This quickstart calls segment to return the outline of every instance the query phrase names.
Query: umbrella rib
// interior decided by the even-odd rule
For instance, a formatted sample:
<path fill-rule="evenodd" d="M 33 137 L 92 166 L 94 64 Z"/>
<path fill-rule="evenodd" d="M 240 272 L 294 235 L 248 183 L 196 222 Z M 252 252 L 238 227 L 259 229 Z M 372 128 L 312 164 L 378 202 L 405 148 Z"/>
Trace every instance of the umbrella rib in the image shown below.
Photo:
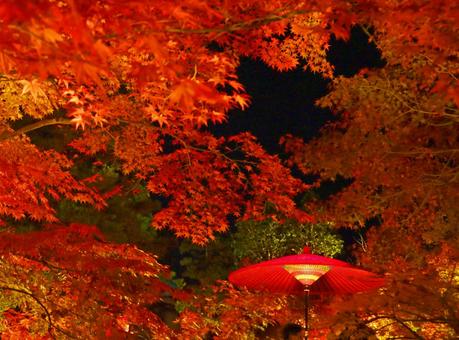
<path fill-rule="evenodd" d="M 339 270 L 337 274 L 335 277 L 335 281 L 338 282 L 338 286 L 339 286 L 341 292 L 343 293 L 347 293 L 346 287 L 349 283 L 350 282 L 346 282 L 341 275 L 337 275 L 341 273 L 339 273 Z"/>
<path fill-rule="evenodd" d="M 277 272 L 277 275 L 279 278 L 276 283 L 276 288 L 278 292 L 290 292 L 290 288 L 288 284 L 291 277 L 290 278 L 290 273 L 289 273 L 283 268 Z"/>

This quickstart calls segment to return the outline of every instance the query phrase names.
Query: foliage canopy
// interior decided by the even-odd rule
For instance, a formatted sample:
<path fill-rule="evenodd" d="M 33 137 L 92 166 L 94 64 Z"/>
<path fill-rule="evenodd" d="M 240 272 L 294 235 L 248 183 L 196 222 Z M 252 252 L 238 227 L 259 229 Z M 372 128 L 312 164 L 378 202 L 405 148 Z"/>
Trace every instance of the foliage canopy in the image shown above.
<path fill-rule="evenodd" d="M 280 242 L 268 252 L 278 254 L 293 246 L 282 241 L 287 232 L 298 236 L 297 242 L 319 238 L 312 246 L 331 240 L 321 251 L 332 255 L 341 245 L 320 228 L 326 226 L 346 227 L 363 232 L 360 246 L 354 253 L 359 263 L 388 277 L 388 285 L 372 300 L 361 297 L 333 306 L 339 327 L 329 329 L 330 337 L 340 333 L 345 324 L 368 324 L 381 336 L 406 336 L 416 338 L 451 338 L 459 332 L 458 297 L 458 210 L 459 180 L 458 3 L 453 1 L 332 0 L 295 2 L 284 0 L 129 0 L 123 1 L 99 0 L 3 0 L 0 4 L 0 291 L 0 329 L 4 338 L 91 338 L 132 336 L 143 337 L 249 337 L 258 328 L 298 317 L 285 299 L 239 291 L 225 282 L 193 292 L 182 290 L 164 265 L 160 264 L 150 248 L 147 253 L 132 245 L 108 242 L 99 229 L 116 230 L 116 223 L 105 219 L 122 217 L 126 234 L 138 224 L 145 228 L 136 238 L 151 237 L 176 247 L 183 237 L 202 247 L 229 230 L 231 218 L 237 219 L 239 237 L 250 243 L 246 235 L 265 237 L 272 231 Z M 281 141 L 290 156 L 286 162 L 265 151 L 250 132 L 220 138 L 212 134 L 208 126 L 224 123 L 231 108 L 245 109 L 251 102 L 236 74 L 241 56 L 257 58 L 281 72 L 301 66 L 331 80 L 330 93 L 317 103 L 338 115 L 317 138 L 307 144 L 297 136 L 286 136 Z M 327 56 L 330 38 L 348 39 L 352 26 L 362 28 L 379 49 L 386 65 L 348 77 L 336 77 Z M 305 200 L 303 207 L 295 202 L 297 196 L 343 177 L 350 183 L 328 199 Z M 309 186 L 292 175 L 291 166 L 319 178 Z M 175 324 L 155 311 L 154 305 L 178 306 L 173 314 Z M 236 257 L 250 256 L 250 248 L 239 241 Z M 157 233 L 146 233 L 146 217 Z M 320 236 L 307 234 L 314 228 L 321 230 Z M 137 214 L 125 212 L 137 206 Z"/>

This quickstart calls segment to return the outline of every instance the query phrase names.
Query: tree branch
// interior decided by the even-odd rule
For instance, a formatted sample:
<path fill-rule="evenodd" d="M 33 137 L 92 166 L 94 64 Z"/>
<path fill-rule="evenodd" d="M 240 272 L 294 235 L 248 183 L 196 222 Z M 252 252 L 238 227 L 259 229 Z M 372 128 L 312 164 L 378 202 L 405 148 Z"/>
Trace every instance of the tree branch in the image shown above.
<path fill-rule="evenodd" d="M 43 310 L 46 316 L 46 318 L 48 325 L 48 332 L 53 339 L 56 338 L 51 334 L 52 328 L 71 338 L 76 339 L 76 337 L 68 333 L 53 323 L 50 311 L 47 308 L 35 295 L 25 290 L 17 288 L 6 286 L 0 286 L 0 290 L 5 290 L 12 291 L 26 295 L 33 299 Z"/>
<path fill-rule="evenodd" d="M 258 18 L 253 19 L 248 21 L 237 22 L 229 25 L 225 25 L 220 27 L 213 27 L 197 29 L 185 29 L 170 27 L 166 28 L 165 31 L 171 33 L 194 34 L 222 33 L 230 33 L 241 30 L 246 29 L 250 29 L 257 28 L 264 25 L 274 22 L 290 18 L 299 15 L 306 14 L 310 12 L 310 10 L 297 10 L 295 11 L 288 12 L 282 15 L 271 14 L 264 17 Z"/>
<path fill-rule="evenodd" d="M 39 129 L 46 126 L 57 125 L 71 125 L 73 124 L 71 120 L 70 119 L 62 118 L 52 118 L 54 119 L 43 120 L 30 124 L 11 132 L 3 132 L 0 136 L 0 142 L 29 132 L 35 130 Z"/>
<path fill-rule="evenodd" d="M 42 308 L 46 315 L 47 323 L 48 321 L 48 332 L 51 332 L 52 328 L 56 328 L 55 327 L 52 321 L 51 315 L 49 311 L 45 305 L 36 297 L 31 293 L 27 291 L 22 289 L 5 286 L 0 286 L 0 290 L 5 290 L 17 292 L 26 295 L 30 297 Z"/>
<path fill-rule="evenodd" d="M 401 326 L 417 339 L 423 340 L 424 338 L 421 336 L 404 322 L 407 320 L 402 320 L 397 317 L 398 316 L 392 315 L 382 315 L 380 316 L 376 316 L 367 320 L 364 321 L 365 325 L 381 319 L 391 320 L 394 321 L 390 324 L 398 324 Z M 387 327 L 389 325 L 386 325 L 381 328 Z"/>
<path fill-rule="evenodd" d="M 404 321 L 399 319 L 396 317 L 394 317 L 393 320 L 397 321 L 400 325 L 415 337 L 415 338 L 420 340 L 424 340 L 424 338 L 417 333 L 417 332 L 407 325 Z"/>

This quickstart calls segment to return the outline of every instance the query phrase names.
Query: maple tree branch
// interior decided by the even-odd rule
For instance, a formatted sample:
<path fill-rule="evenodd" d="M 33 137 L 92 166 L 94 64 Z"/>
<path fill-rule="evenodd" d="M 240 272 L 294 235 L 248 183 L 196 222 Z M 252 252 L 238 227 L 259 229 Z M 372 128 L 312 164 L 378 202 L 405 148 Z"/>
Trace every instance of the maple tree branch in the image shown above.
<path fill-rule="evenodd" d="M 395 93 L 393 88 L 388 89 L 373 85 L 370 84 L 365 86 L 361 86 L 362 88 L 366 88 L 380 91 L 387 94 L 395 99 L 402 105 L 404 106 L 409 110 L 405 112 L 408 113 L 412 111 L 427 114 L 435 114 L 434 112 L 426 111 L 417 108 L 412 105 L 416 105 L 416 103 L 408 103 L 404 98 L 400 97 L 398 93 Z M 388 85 L 391 86 L 391 84 Z"/>
<path fill-rule="evenodd" d="M 438 69 L 440 71 L 437 73 L 443 73 L 449 75 L 452 79 L 457 80 L 458 80 L 456 74 L 443 64 L 436 63 L 433 59 L 426 55 L 422 53 L 419 55 L 429 62 L 429 64 L 433 67 Z M 382 50 L 382 49 L 379 45 L 374 33 L 373 35 L 370 31 L 371 27 L 363 24 L 360 24 L 358 25 L 367 36 L 368 37 L 368 41 L 374 43 L 376 47 L 380 50 Z"/>
<path fill-rule="evenodd" d="M 49 262 L 42 259 L 39 260 L 32 257 L 24 256 L 26 258 L 33 261 L 36 261 L 43 264 L 44 266 L 48 267 L 57 271 L 66 272 L 80 272 L 76 269 L 70 268 L 65 268 L 54 265 Z"/>
<path fill-rule="evenodd" d="M 416 339 L 424 340 L 424 338 L 417 333 L 417 332 L 407 325 L 404 321 L 399 319 L 399 318 L 396 317 L 392 318 L 404 328 L 410 332 Z"/>
<path fill-rule="evenodd" d="M 451 108 L 445 107 L 443 112 L 426 111 L 419 107 L 419 103 L 408 98 L 405 98 L 398 93 L 396 88 L 393 87 L 389 79 L 386 78 L 388 88 L 381 87 L 377 85 L 372 85 L 367 79 L 366 81 L 367 85 L 362 85 L 361 88 L 366 89 L 380 91 L 395 99 L 398 102 L 407 109 L 407 110 L 390 121 L 389 125 L 393 123 L 401 118 L 411 112 L 417 112 L 421 114 L 427 115 L 433 118 L 444 118 L 448 121 L 440 124 L 440 126 L 445 125 L 450 125 L 455 124 L 459 122 L 459 115 L 456 110 Z M 433 125 L 439 125 L 431 122 L 426 122 L 426 124 Z M 444 112 L 448 110 L 450 112 Z"/>
<path fill-rule="evenodd" d="M 252 19 L 253 20 L 238 22 L 220 27 L 213 27 L 197 29 L 185 29 L 169 27 L 164 30 L 170 33 L 195 34 L 222 33 L 229 33 L 241 30 L 257 28 L 266 25 L 270 23 L 279 21 L 293 17 L 299 15 L 306 14 L 312 11 L 308 10 L 296 10 L 280 15 L 271 14 L 264 17 Z"/>
<path fill-rule="evenodd" d="M 458 79 L 454 73 L 448 69 L 445 65 L 437 63 L 428 56 L 424 54 L 421 54 L 421 56 L 425 58 L 432 66 L 435 66 L 439 68 L 441 73 L 443 73 L 447 74 L 452 78 L 455 80 L 459 80 Z"/>
<path fill-rule="evenodd" d="M 432 186 L 426 193 L 422 201 L 410 214 L 404 221 L 404 222 L 408 222 L 411 218 L 415 217 L 420 210 L 424 207 L 433 191 L 433 190 Z M 443 166 L 442 170 L 440 171 L 439 176 L 443 176 L 446 170 L 447 170 L 448 164 L 452 159 L 452 157 L 455 153 L 455 151 L 453 151 L 448 160 Z"/>
<path fill-rule="evenodd" d="M 427 316 L 421 315 L 421 314 L 410 311 L 404 310 L 399 310 L 399 312 L 411 315 L 416 318 L 404 318 L 405 323 L 406 322 L 427 322 L 432 323 L 447 324 L 449 319 L 445 318 L 430 318 Z"/>
<path fill-rule="evenodd" d="M 229 161 L 233 163 L 238 163 L 254 165 L 259 165 L 255 162 L 250 161 L 246 160 L 242 160 L 234 159 L 226 155 L 225 153 L 203 148 L 192 146 L 186 143 L 186 141 L 177 136 L 169 134 L 171 136 L 175 139 L 177 139 L 183 145 L 185 149 L 195 150 L 195 151 L 211 153 L 218 157 L 222 157 Z"/>
<path fill-rule="evenodd" d="M 52 118 L 54 119 L 50 119 L 39 121 L 35 123 L 30 124 L 20 128 L 19 129 L 12 132 L 3 132 L 0 136 L 0 141 L 6 140 L 29 132 L 35 130 L 39 129 L 46 126 L 57 125 L 72 125 L 73 123 L 70 119 L 62 118 Z"/>
<path fill-rule="evenodd" d="M 52 336 L 51 331 L 53 328 L 65 335 L 71 338 L 76 339 L 76 337 L 72 335 L 61 329 L 61 328 L 54 324 L 50 311 L 48 309 L 34 294 L 22 289 L 6 286 L 0 286 L 0 290 L 6 290 L 15 292 L 23 294 L 28 296 L 34 300 L 43 310 L 45 314 L 48 325 L 48 333 L 54 338 L 56 337 Z"/>
<path fill-rule="evenodd" d="M 5 290 L 17 292 L 26 295 L 30 297 L 44 310 L 48 324 L 48 332 L 50 332 L 52 328 L 54 328 L 50 312 L 47 308 L 38 298 L 28 291 L 17 288 L 5 286 L 0 286 L 0 290 Z"/>
<path fill-rule="evenodd" d="M 373 34 L 372 34 L 367 26 L 363 24 L 359 24 L 358 26 L 362 29 L 363 32 L 367 35 L 369 42 L 373 42 L 377 47 L 379 49 L 380 49 L 379 46 L 376 45 L 376 39 L 375 39 Z"/>
<path fill-rule="evenodd" d="M 401 320 L 397 316 L 393 315 L 383 315 L 381 316 L 377 316 L 370 319 L 364 321 L 365 324 L 368 324 L 378 320 L 384 319 L 393 321 L 394 322 L 390 324 L 398 324 L 402 326 L 403 328 L 407 330 L 417 339 L 421 340 L 425 339 L 407 325 L 404 322 L 408 320 Z M 386 325 L 380 328 L 381 329 L 388 326 L 389 325 Z M 409 321 L 413 321 L 411 320 L 409 320 Z"/>
<path fill-rule="evenodd" d="M 258 163 L 251 161 L 242 159 L 234 159 L 228 156 L 223 152 L 219 152 L 219 151 L 202 148 L 190 145 L 182 138 L 170 132 L 163 132 L 179 142 L 186 149 L 209 153 L 213 154 L 218 157 L 221 157 L 235 164 L 239 167 L 238 163 L 243 164 L 258 165 Z M 138 122 L 129 121 L 124 119 L 118 119 L 118 122 L 136 125 L 143 126 L 143 124 Z M 237 148 L 233 150 L 234 152 Z M 160 129 L 157 130 L 160 131 Z"/>

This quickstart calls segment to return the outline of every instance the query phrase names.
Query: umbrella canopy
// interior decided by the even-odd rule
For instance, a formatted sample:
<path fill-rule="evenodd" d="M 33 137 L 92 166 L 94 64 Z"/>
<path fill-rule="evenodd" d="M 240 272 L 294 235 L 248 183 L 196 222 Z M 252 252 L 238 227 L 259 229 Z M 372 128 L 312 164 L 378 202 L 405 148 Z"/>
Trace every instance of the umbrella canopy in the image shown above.
<path fill-rule="evenodd" d="M 242 268 L 231 273 L 228 280 L 233 284 L 251 289 L 264 290 L 276 293 L 293 294 L 304 295 L 305 288 L 309 288 L 310 294 L 318 294 L 322 295 L 333 294 L 350 294 L 370 290 L 381 287 L 384 283 L 384 279 L 370 272 L 356 268 L 345 262 L 317 255 L 310 254 L 309 248 L 305 247 L 304 254 L 286 256 L 252 265 Z"/>
<path fill-rule="evenodd" d="M 350 294 L 380 288 L 384 283 L 384 279 L 370 272 L 356 268 L 345 262 L 317 255 L 311 254 L 309 248 L 305 246 L 303 254 L 286 256 L 252 265 L 236 270 L 229 275 L 229 281 L 233 284 L 251 289 L 264 290 L 275 293 L 304 295 L 304 319 L 305 339 L 308 339 L 308 318 L 309 298 L 310 294 L 322 295 L 331 294 Z"/>

